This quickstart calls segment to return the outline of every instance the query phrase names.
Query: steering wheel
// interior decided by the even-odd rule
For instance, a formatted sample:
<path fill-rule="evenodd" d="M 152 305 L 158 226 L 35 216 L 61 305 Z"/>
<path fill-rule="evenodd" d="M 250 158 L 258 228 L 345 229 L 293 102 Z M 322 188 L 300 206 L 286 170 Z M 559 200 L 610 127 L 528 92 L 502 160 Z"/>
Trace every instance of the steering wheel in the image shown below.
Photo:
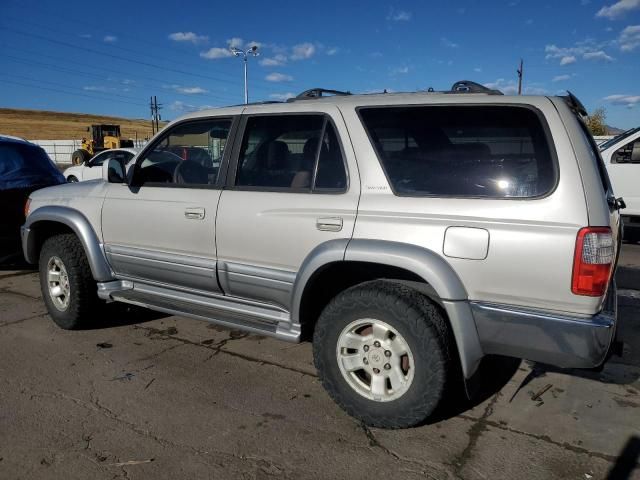
<path fill-rule="evenodd" d="M 173 178 L 173 182 L 176 184 L 209 184 L 208 174 L 208 170 L 199 163 L 191 160 L 180 161 L 174 171 Z"/>

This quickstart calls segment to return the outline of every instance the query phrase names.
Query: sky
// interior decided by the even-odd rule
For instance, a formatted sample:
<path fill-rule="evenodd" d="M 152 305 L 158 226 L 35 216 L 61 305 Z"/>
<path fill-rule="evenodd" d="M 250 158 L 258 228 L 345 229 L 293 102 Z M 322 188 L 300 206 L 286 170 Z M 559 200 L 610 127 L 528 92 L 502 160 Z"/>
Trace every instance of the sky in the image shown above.
<path fill-rule="evenodd" d="M 138 118 L 150 117 L 149 97 L 154 94 L 162 106 L 162 119 L 172 119 L 196 109 L 238 104 L 244 101 L 242 59 L 231 55 L 229 48 L 258 46 L 259 56 L 248 58 L 250 101 L 280 100 L 314 87 L 363 92 L 387 91 L 446 90 L 457 80 L 473 80 L 509 94 L 516 93 L 519 59 L 524 61 L 523 89 L 526 94 L 557 95 L 570 90 L 591 110 L 604 106 L 608 125 L 626 129 L 640 125 L 640 0 L 546 0 L 370 1 L 326 0 L 322 2 L 249 1 L 240 2 L 147 0 L 105 2 L 29 0 L 0 0 L 0 106 L 102 114 Z"/>

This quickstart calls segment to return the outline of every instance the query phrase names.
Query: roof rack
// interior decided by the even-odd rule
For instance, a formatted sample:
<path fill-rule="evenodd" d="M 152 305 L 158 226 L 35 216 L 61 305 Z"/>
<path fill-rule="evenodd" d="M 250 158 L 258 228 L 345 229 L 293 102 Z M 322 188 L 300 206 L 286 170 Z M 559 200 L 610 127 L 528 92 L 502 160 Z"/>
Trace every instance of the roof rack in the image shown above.
<path fill-rule="evenodd" d="M 351 95 L 351 92 L 319 88 L 314 88 L 305 91 L 301 93 L 295 97 L 288 99 L 287 102 L 291 102 L 301 100 L 306 100 L 320 98 L 327 94 L 336 96 L 340 96 Z"/>
<path fill-rule="evenodd" d="M 451 88 L 450 92 L 445 93 L 483 93 L 491 95 L 503 95 L 503 92 L 496 89 L 491 89 L 487 87 L 476 82 L 471 81 L 467 80 L 462 80 L 454 83 Z"/>

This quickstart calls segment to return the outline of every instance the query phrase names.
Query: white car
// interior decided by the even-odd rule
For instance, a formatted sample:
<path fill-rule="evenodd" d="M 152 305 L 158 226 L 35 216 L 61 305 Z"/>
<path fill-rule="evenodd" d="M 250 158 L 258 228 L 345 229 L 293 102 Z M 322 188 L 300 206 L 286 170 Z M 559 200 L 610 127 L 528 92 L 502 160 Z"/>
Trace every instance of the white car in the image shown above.
<path fill-rule="evenodd" d="M 615 195 L 623 198 L 626 206 L 622 213 L 625 230 L 625 238 L 632 241 L 640 240 L 640 126 L 623 133 L 599 146 Z"/>
<path fill-rule="evenodd" d="M 112 158 L 119 160 L 124 165 L 130 161 L 139 151 L 139 149 L 133 148 L 121 148 L 117 149 L 110 149 L 99 153 L 93 157 L 87 162 L 81 165 L 69 167 L 62 173 L 69 183 L 81 181 L 100 179 L 102 175 L 102 164 L 106 161 Z"/>

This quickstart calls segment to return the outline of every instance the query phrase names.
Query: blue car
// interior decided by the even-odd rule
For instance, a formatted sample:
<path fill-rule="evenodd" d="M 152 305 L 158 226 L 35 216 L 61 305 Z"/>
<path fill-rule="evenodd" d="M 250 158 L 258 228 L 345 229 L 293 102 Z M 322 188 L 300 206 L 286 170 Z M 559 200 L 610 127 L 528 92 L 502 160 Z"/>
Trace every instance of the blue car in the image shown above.
<path fill-rule="evenodd" d="M 22 139 L 0 135 L 0 203 L 3 207 L 0 219 L 0 263 L 16 257 L 20 258 L 20 227 L 25 221 L 24 211 L 26 202 L 31 192 L 41 188 L 65 183 L 64 177 L 42 148 Z"/>

